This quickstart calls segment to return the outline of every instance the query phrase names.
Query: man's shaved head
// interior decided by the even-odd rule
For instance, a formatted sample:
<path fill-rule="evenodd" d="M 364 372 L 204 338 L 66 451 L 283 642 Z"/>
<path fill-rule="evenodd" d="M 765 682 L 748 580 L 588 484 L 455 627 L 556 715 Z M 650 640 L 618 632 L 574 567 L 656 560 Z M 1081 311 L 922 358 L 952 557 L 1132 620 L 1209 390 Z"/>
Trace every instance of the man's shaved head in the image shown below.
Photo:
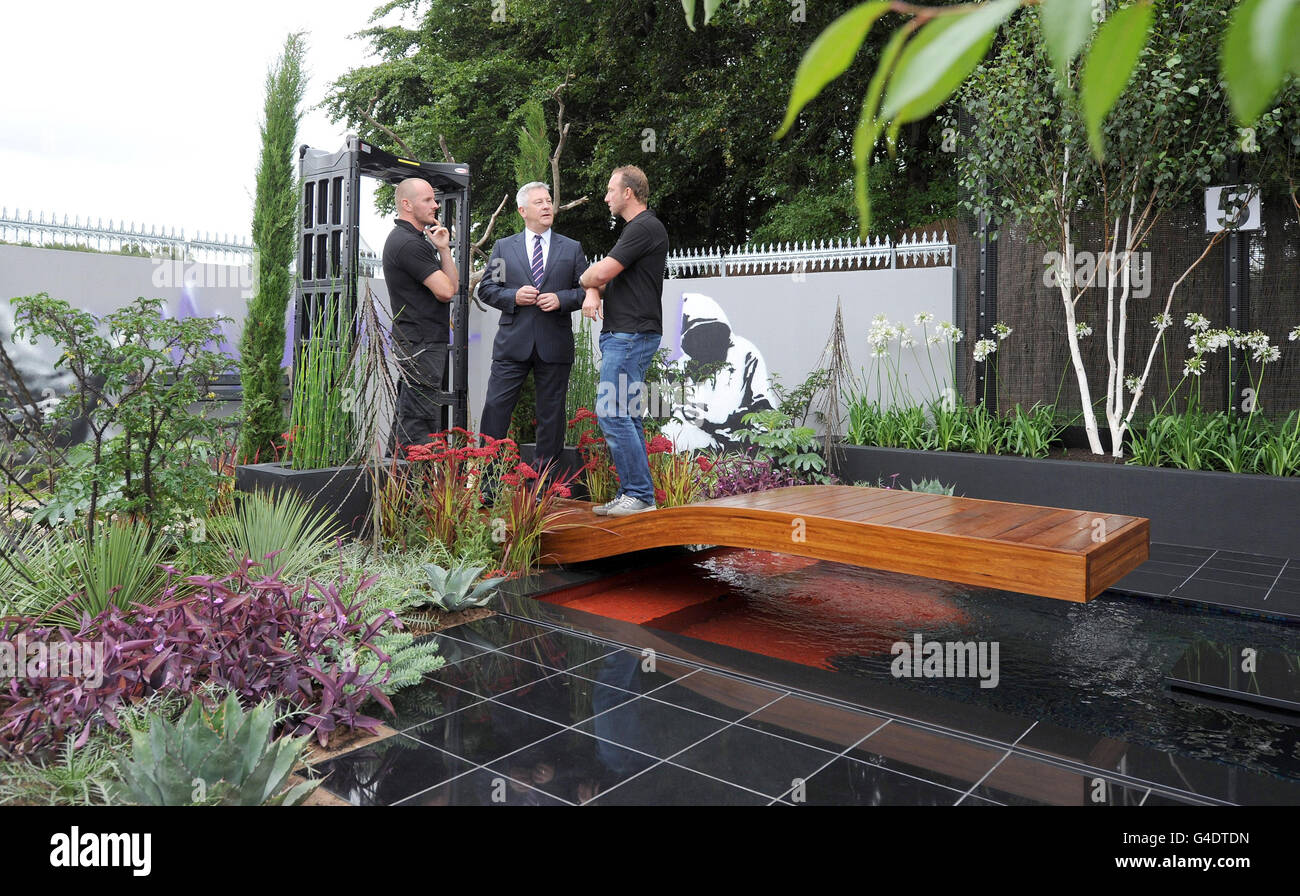
<path fill-rule="evenodd" d="M 432 187 L 424 178 L 412 177 L 402 181 L 396 186 L 395 197 L 396 201 L 400 203 L 403 199 L 413 200 L 427 192 L 434 192 Z"/>
<path fill-rule="evenodd" d="M 431 184 L 422 178 L 412 177 L 402 181 L 396 186 L 395 195 L 398 217 L 411 223 L 417 230 L 438 225 L 437 213 L 439 206 L 436 200 L 435 191 Z"/>

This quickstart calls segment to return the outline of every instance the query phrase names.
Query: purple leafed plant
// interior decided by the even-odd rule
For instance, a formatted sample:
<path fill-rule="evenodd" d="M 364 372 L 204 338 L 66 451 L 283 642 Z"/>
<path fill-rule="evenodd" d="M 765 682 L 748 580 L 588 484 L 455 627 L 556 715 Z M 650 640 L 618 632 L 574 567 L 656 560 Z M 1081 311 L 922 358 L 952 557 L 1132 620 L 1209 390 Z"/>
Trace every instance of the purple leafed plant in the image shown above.
<path fill-rule="evenodd" d="M 778 488 L 806 484 L 794 474 L 775 467 L 768 461 L 740 454 L 728 454 L 719 458 L 713 469 L 716 477 L 707 497 L 714 498 L 744 494 Z"/>
<path fill-rule="evenodd" d="M 118 707 L 160 691 L 178 690 L 188 693 L 207 681 L 236 692 L 245 706 L 275 699 L 282 714 L 293 713 L 284 733 L 314 735 L 323 746 L 340 726 L 374 731 L 380 723 L 359 710 L 370 697 L 392 712 L 391 702 L 378 686 L 386 680 L 388 656 L 377 649 L 372 640 L 390 621 L 400 628 L 395 616 L 383 616 L 368 624 L 357 621 L 363 601 L 346 604 L 340 596 L 340 582 L 291 585 L 273 577 L 259 577 L 255 564 L 245 560 L 233 574 L 221 578 L 190 577 L 185 582 L 197 591 L 177 599 L 171 581 L 155 607 L 136 607 L 130 617 L 114 606 L 93 620 L 86 618 L 79 633 L 34 626 L 24 628 L 27 643 L 92 643 L 91 632 L 103 643 L 102 681 L 95 687 L 73 677 L 15 676 L 0 694 L 0 754 L 42 756 L 71 736 L 82 744 L 95 726 L 118 727 Z M 12 625 L 0 633 L 7 639 L 18 630 Z M 357 589 L 358 594 L 375 581 L 369 578 Z M 377 662 L 361 662 L 367 650 Z"/>

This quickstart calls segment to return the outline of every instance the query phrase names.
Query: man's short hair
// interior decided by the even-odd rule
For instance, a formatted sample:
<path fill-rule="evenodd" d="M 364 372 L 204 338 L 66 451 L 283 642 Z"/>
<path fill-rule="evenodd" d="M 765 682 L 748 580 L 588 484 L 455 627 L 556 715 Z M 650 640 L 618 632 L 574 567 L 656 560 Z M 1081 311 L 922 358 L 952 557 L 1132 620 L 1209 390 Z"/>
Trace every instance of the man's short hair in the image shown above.
<path fill-rule="evenodd" d="M 425 179 L 420 177 L 411 177 L 405 179 L 398 184 L 395 191 L 395 199 L 398 204 L 404 199 L 409 199 L 413 200 L 416 193 L 422 185 L 430 183 Z"/>
<path fill-rule="evenodd" d="M 639 167 L 629 165 L 620 167 L 614 171 L 614 175 L 620 177 L 624 187 L 632 190 L 634 197 L 642 204 L 648 204 L 649 191 L 648 180 L 645 174 Z"/>
<path fill-rule="evenodd" d="M 516 197 L 517 201 L 517 207 L 521 208 L 526 204 L 529 193 L 537 189 L 544 189 L 549 193 L 549 187 L 546 183 L 535 181 L 523 185 L 519 190 Z"/>

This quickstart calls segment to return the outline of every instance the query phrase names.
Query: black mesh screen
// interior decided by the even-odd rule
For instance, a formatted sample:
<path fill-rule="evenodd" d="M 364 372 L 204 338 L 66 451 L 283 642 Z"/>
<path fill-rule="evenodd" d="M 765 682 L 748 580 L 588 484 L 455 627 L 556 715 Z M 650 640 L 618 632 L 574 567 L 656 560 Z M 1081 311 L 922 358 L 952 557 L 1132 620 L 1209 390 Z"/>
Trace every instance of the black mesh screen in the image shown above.
<path fill-rule="evenodd" d="M 1003 409 L 1055 401 L 1067 413 L 1078 413 L 1082 402 L 1070 358 L 1060 289 L 1045 281 L 1050 248 L 1028 244 L 1022 229 L 1006 224 L 991 245 L 996 251 L 997 318 L 1014 329 L 996 353 L 999 404 Z M 1300 405 L 1300 343 L 1287 341 L 1287 335 L 1300 321 L 1300 223 L 1287 195 L 1264 195 L 1262 205 L 1263 229 L 1238 236 L 1243 241 L 1241 299 L 1238 305 L 1238 329 L 1262 329 L 1281 350 L 1281 360 L 1264 368 L 1245 357 L 1249 372 L 1243 371 L 1238 385 L 1243 389 L 1259 381 L 1259 411 L 1280 418 Z M 1149 321 L 1163 309 L 1172 286 L 1207 247 L 1203 209 L 1199 204 L 1165 216 L 1142 247 L 1134 278 L 1139 283 L 1129 301 L 1124 370 L 1129 374 L 1141 373 L 1157 334 Z M 1228 239 L 1221 240 L 1179 285 L 1170 310 L 1174 320 L 1153 360 L 1139 415 L 1162 406 L 1183 377 L 1190 332 L 1182 323 L 1189 312 L 1202 313 L 1216 328 L 1229 326 Z M 958 324 L 965 332 L 957 378 L 967 401 L 979 400 L 981 389 L 970 354 L 981 329 L 979 315 L 979 238 L 973 221 L 954 229 L 958 266 Z M 1080 348 L 1100 417 L 1107 366 L 1106 339 L 1106 288 L 1101 274 L 1077 304 L 1077 318 L 1093 327 L 1093 335 L 1080 339 Z M 1207 356 L 1207 369 L 1198 381 L 1202 408 L 1219 411 L 1228 406 L 1230 360 L 1226 350 Z M 1074 236 L 1075 252 L 1101 253 L 1104 243 L 1098 226 L 1082 226 Z M 1178 391 L 1178 407 L 1184 407 L 1191 379 Z M 1231 404 L 1240 408 L 1243 398 L 1239 388 Z"/>

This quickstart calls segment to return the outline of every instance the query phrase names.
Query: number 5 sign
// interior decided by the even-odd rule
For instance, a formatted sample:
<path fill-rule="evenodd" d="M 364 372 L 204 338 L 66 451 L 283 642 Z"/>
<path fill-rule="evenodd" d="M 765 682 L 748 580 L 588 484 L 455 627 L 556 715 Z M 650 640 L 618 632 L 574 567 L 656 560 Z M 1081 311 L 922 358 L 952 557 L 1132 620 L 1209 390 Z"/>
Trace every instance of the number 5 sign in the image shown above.
<path fill-rule="evenodd" d="M 1261 225 L 1260 196 L 1258 186 L 1245 184 L 1209 187 L 1205 192 L 1206 233 L 1214 233 L 1226 230 L 1258 230 Z"/>

